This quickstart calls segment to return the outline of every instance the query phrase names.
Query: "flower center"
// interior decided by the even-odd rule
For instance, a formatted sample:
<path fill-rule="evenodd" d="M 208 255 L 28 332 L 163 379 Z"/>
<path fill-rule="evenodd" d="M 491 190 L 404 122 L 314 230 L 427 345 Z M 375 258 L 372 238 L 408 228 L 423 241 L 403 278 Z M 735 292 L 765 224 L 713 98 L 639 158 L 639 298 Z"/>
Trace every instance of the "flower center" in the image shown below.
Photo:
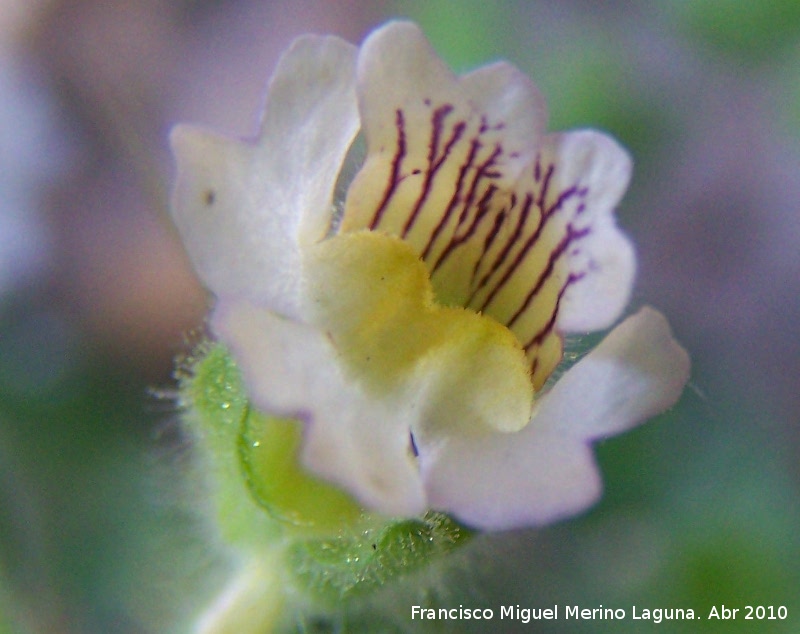
<path fill-rule="evenodd" d="M 533 398 L 529 363 L 517 338 L 510 330 L 493 319 L 461 307 L 442 306 L 436 302 L 427 268 L 410 245 L 398 238 L 377 232 L 360 231 L 333 236 L 309 249 L 305 264 L 309 283 L 308 294 L 315 325 L 329 334 L 354 378 L 368 389 L 418 408 L 422 423 L 451 424 L 462 430 L 486 427 L 504 431 L 515 431 L 525 426 L 530 418 Z"/>
<path fill-rule="evenodd" d="M 586 213 L 591 188 L 569 166 L 561 165 L 563 153 L 559 137 L 515 139 L 503 119 L 477 111 L 472 100 L 462 101 L 454 92 L 446 99 L 408 97 L 391 112 L 380 111 L 381 99 L 375 106 L 383 116 L 366 120 L 367 159 L 348 189 L 345 210 L 337 231 L 345 233 L 366 229 L 396 236 L 411 245 L 429 272 L 437 301 L 446 306 L 461 306 L 491 317 L 514 333 L 528 358 L 534 390 L 540 390 L 561 360 L 564 347 L 558 321 L 562 302 L 571 287 L 596 267 L 586 243 L 592 242 L 591 213 Z"/>

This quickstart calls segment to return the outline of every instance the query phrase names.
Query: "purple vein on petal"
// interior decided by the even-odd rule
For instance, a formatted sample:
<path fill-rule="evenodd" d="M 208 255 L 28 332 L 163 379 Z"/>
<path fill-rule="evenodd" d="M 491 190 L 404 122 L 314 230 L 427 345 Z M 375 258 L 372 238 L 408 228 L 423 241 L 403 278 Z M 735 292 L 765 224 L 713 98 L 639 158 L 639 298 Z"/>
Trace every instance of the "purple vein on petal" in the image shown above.
<path fill-rule="evenodd" d="M 397 132 L 397 148 L 392 163 L 390 178 L 383 197 L 376 210 L 369 228 L 373 231 L 380 223 L 382 216 L 395 192 L 400 180 L 402 164 L 407 152 L 407 147 L 405 127 L 405 120 L 402 108 L 396 110 L 395 125 Z"/>
<path fill-rule="evenodd" d="M 554 272 L 556 263 L 560 257 L 564 254 L 573 242 L 587 236 L 591 230 L 587 227 L 577 230 L 570 224 L 568 224 L 566 234 L 555 248 L 550 252 L 547 265 L 541 272 L 539 277 L 523 301 L 520 307 L 508 321 L 506 325 L 511 329 L 514 324 L 527 309 L 535 296 L 539 293 L 546 282 Z"/>
<path fill-rule="evenodd" d="M 552 332 L 556 322 L 560 308 L 561 301 L 568 287 L 585 277 L 586 272 L 570 274 L 560 290 L 556 299 L 554 307 L 548 320 L 545 324 L 523 347 L 527 354 L 534 346 L 540 345 L 546 336 Z"/>
<path fill-rule="evenodd" d="M 440 145 L 447 116 L 452 113 L 454 107 L 450 104 L 445 104 L 435 109 L 431 118 L 431 137 L 429 142 L 428 165 L 420 194 L 414 207 L 403 229 L 401 237 L 405 239 L 413 227 L 421 210 L 429 196 L 432 189 L 435 176 L 450 155 L 454 147 L 462 137 L 466 128 L 466 122 L 460 121 L 453 126 L 450 137 L 445 143 L 440 153 Z"/>

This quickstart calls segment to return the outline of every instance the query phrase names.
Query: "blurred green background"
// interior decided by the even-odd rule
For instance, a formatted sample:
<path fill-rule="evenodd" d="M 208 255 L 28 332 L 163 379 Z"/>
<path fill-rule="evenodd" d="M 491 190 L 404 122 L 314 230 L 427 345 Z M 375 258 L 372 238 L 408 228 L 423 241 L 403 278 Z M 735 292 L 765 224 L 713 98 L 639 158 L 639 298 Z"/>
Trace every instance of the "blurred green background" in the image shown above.
<path fill-rule="evenodd" d="M 181 632 L 220 581 L 214 540 L 201 521 L 203 499 L 187 476 L 187 445 L 169 397 L 174 356 L 186 349 L 186 334 L 201 327 L 208 300 L 195 281 L 165 213 L 173 171 L 165 136 L 178 120 L 207 124 L 237 135 L 253 135 L 264 87 L 280 51 L 301 32 L 334 33 L 356 43 L 386 18 L 406 16 L 420 23 L 439 52 L 458 72 L 503 57 L 529 73 L 548 98 L 552 129 L 588 126 L 607 129 L 631 149 L 636 163 L 633 184 L 618 213 L 638 247 L 640 267 L 634 303 L 660 307 L 693 357 L 693 377 L 678 407 L 648 424 L 597 448 L 606 483 L 606 497 L 586 515 L 546 529 L 478 537 L 451 567 L 429 573 L 446 606 L 555 605 L 693 609 L 704 617 L 712 606 L 787 605 L 787 620 L 673 622 L 656 626 L 640 622 L 504 624 L 503 631 L 800 632 L 800 60 L 800 4 L 795 0 L 722 0 L 510 2 L 450 1 L 344 2 L 213 0 L 0 0 L 0 632 L 117 633 Z M 343 619 L 344 631 L 430 631 L 412 622 L 400 587 L 390 607 L 363 606 Z"/>

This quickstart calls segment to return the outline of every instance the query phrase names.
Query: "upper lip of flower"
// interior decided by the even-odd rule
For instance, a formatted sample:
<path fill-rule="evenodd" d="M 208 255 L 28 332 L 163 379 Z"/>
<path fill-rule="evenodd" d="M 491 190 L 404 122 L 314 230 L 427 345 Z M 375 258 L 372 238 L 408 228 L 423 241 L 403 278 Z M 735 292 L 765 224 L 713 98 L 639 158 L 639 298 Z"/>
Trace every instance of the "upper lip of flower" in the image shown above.
<path fill-rule="evenodd" d="M 272 81 L 260 138 L 254 143 L 236 142 L 183 126 L 171 135 L 179 170 L 173 205 L 175 221 L 198 273 L 218 298 L 210 326 L 239 362 L 253 403 L 266 411 L 306 420 L 303 460 L 310 469 L 352 491 L 363 503 L 389 514 L 411 515 L 433 506 L 478 527 L 494 529 L 547 522 L 582 509 L 599 494 L 599 480 L 589 445 L 593 439 L 624 430 L 675 402 L 688 376 L 689 361 L 659 314 L 647 308 L 627 319 L 538 399 L 532 422 L 515 434 L 496 432 L 504 423 L 483 419 L 488 402 L 518 412 L 518 387 L 508 375 L 493 376 L 466 333 L 479 333 L 505 356 L 508 344 L 481 320 L 491 318 L 513 331 L 530 364 L 533 387 L 539 390 L 560 359 L 562 334 L 606 328 L 617 320 L 629 298 L 636 263 L 631 245 L 614 224 L 612 212 L 628 183 L 629 156 L 609 137 L 593 131 L 545 134 L 545 106 L 537 90 L 518 70 L 502 62 L 457 78 L 438 60 L 416 25 L 395 21 L 374 32 L 359 50 L 335 38 L 307 37 L 297 40 L 279 64 Z M 348 338 L 336 319 L 318 309 L 320 283 L 354 310 L 365 325 L 376 313 L 358 299 L 367 274 L 357 262 L 336 279 L 323 278 L 319 263 L 340 265 L 344 254 L 376 253 L 376 245 L 402 262 L 409 247 L 426 267 L 432 286 L 414 282 L 423 308 L 434 293 L 439 303 L 462 305 L 489 316 L 463 319 L 450 312 L 459 334 L 422 346 L 415 374 L 405 374 L 388 388 L 376 391 L 355 356 L 364 337 Z M 339 232 L 322 260 L 316 254 L 330 227 L 335 180 L 360 124 L 367 142 L 367 160 L 350 187 Z M 454 381 L 468 361 L 479 380 Z M 360 229 L 395 236 L 356 241 Z M 396 368 L 386 361 L 382 371 L 391 379 Z M 404 320 L 393 331 L 410 336 Z"/>

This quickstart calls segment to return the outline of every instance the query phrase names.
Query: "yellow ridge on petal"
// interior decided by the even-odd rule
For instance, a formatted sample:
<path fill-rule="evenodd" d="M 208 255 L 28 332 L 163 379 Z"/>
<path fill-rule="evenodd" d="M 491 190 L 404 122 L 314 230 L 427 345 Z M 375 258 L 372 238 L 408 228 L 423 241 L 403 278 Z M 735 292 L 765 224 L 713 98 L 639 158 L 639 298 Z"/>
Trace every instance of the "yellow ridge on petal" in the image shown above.
<path fill-rule="evenodd" d="M 514 431 L 526 426 L 530 417 L 533 395 L 528 362 L 516 337 L 506 328 L 494 320 L 462 308 L 442 306 L 436 303 L 426 267 L 410 245 L 398 238 L 375 232 L 363 231 L 335 236 L 310 248 L 306 262 L 306 273 L 316 326 L 328 333 L 354 378 L 382 395 L 410 389 L 413 393 L 402 397 L 418 399 L 419 417 L 422 422 L 435 421 L 438 426 L 454 425 L 461 430 L 488 428 L 504 431 Z"/>

